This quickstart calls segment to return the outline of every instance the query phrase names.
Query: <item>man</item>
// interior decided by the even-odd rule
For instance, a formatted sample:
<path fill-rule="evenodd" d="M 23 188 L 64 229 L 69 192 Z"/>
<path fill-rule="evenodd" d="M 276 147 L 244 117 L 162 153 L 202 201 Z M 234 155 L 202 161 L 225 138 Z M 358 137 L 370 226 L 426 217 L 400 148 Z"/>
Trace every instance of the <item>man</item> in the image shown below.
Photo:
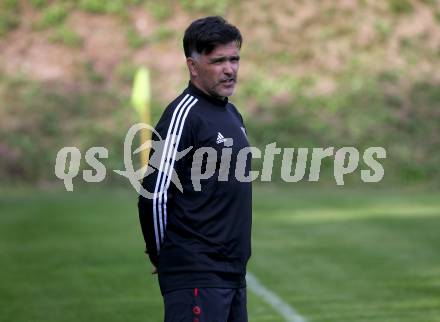
<path fill-rule="evenodd" d="M 144 178 L 142 187 L 154 195 L 151 200 L 140 195 L 138 204 L 140 220 L 148 254 L 155 274 L 157 268 L 160 288 L 164 299 L 165 321 L 218 322 L 247 322 L 245 281 L 246 265 L 251 253 L 250 245 L 251 229 L 251 180 L 238 180 L 248 175 L 250 168 L 250 155 L 238 152 L 249 147 L 241 115 L 228 99 L 234 92 L 238 72 L 242 37 L 238 29 L 220 17 L 207 17 L 194 21 L 185 31 L 183 45 L 190 77 L 188 87 L 167 107 L 155 128 L 157 135 L 153 133 L 153 143 L 163 139 L 160 150 L 157 144 L 151 154 L 158 153 L 159 168 Z M 204 174 L 212 170 L 208 179 Z M 175 181 L 182 185 L 180 190 Z M 247 156 L 244 160 L 240 155 Z"/>

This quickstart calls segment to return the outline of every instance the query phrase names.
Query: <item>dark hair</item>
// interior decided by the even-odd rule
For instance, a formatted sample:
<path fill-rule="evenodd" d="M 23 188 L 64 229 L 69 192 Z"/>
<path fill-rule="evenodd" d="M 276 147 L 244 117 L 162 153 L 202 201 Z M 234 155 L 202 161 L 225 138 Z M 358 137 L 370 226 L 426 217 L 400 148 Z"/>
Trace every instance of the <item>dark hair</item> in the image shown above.
<path fill-rule="evenodd" d="M 192 22 L 186 30 L 184 35 L 183 42 L 184 52 L 186 57 L 190 57 L 194 51 L 200 54 L 203 53 L 208 54 L 213 51 L 216 46 L 221 44 L 221 45 L 236 41 L 238 48 L 241 48 L 242 42 L 242 37 L 240 31 L 234 26 L 228 23 L 226 20 L 219 16 L 210 16 L 204 18 L 198 19 Z"/>

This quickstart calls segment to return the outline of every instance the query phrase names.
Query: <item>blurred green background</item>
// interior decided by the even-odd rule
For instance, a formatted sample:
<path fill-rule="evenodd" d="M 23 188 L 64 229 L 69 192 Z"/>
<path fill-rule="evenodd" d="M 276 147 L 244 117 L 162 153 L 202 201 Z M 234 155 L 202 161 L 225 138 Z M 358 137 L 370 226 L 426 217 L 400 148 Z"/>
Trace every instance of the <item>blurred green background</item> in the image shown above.
<path fill-rule="evenodd" d="M 357 147 L 361 152 L 370 146 L 383 146 L 387 151 L 384 179 L 379 183 L 361 183 L 360 169 L 345 177 L 346 186 L 337 186 L 333 177 L 333 161 L 324 162 L 319 183 L 284 183 L 280 177 L 280 158 L 276 158 L 272 183 L 255 183 L 253 254 L 249 270 L 309 321 L 440 321 L 440 203 L 439 199 L 440 127 L 440 2 L 435 0 L 404 0 L 274 1 L 180 0 L 159 2 L 147 0 L 0 0 L 0 261 L 0 321 L 99 321 L 104 320 L 161 321 L 162 305 L 155 278 L 150 276 L 137 218 L 136 193 L 126 180 L 111 170 L 123 169 L 123 142 L 128 128 L 139 120 L 129 101 L 134 73 L 140 65 L 150 68 L 152 83 L 152 117 L 155 124 L 167 103 L 186 86 L 188 80 L 181 41 L 184 30 L 193 19 L 218 13 L 240 28 L 244 38 L 237 91 L 231 99 L 243 114 L 252 146 L 262 147 L 276 140 L 278 147 Z M 83 154 L 92 146 L 105 146 L 110 157 L 102 161 L 108 170 L 104 182 L 84 184 L 81 173 L 74 181 L 74 192 L 65 192 L 62 182 L 53 175 L 57 150 L 66 146 L 77 146 Z M 251 321 L 284 321 L 274 309 L 250 291 L 249 306 Z M 80 170 L 91 168 L 83 158 Z M 261 161 L 254 160 L 255 169 L 261 169 Z"/>

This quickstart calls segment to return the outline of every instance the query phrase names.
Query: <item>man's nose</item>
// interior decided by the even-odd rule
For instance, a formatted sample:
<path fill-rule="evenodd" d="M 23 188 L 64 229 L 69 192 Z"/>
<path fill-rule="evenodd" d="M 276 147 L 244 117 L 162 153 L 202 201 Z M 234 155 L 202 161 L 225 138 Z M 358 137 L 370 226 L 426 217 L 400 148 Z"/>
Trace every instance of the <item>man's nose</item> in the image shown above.
<path fill-rule="evenodd" d="M 233 64 L 230 64 L 232 63 L 228 61 L 226 62 L 225 62 L 223 70 L 225 74 L 230 75 L 232 75 L 234 73 L 234 69 Z"/>

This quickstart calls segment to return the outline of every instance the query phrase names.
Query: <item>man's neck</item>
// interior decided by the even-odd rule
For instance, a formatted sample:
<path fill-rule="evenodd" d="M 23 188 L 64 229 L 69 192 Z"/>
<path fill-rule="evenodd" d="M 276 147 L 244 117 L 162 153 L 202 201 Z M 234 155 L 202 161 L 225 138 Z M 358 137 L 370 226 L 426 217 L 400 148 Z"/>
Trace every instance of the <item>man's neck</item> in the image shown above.
<path fill-rule="evenodd" d="M 191 84 L 201 91 L 207 95 L 219 100 L 224 100 L 225 98 L 226 97 L 219 96 L 215 96 L 208 92 L 204 89 L 198 84 L 197 83 L 194 79 L 190 79 Z"/>

